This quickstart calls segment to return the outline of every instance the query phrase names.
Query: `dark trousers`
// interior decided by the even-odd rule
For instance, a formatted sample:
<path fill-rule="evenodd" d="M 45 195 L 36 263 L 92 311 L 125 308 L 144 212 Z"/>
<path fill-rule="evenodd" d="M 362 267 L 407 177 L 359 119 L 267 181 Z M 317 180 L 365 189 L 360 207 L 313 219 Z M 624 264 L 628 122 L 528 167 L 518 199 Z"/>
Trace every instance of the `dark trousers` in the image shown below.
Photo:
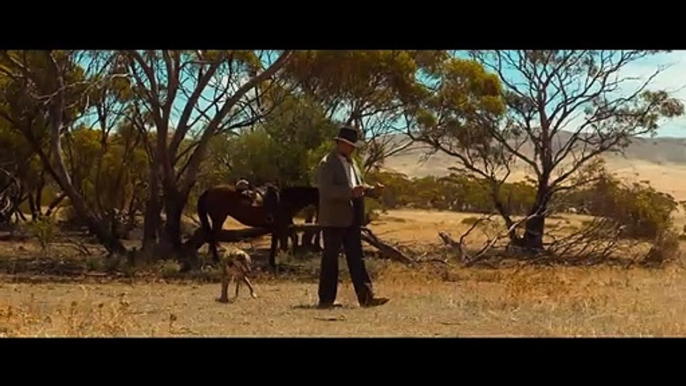
<path fill-rule="evenodd" d="M 323 304 L 333 304 L 337 294 L 339 269 L 338 262 L 338 256 L 343 246 L 348 268 L 359 303 L 364 304 L 373 298 L 373 287 L 364 263 L 361 236 L 361 227 L 356 224 L 347 228 L 323 228 L 322 233 L 324 245 L 323 258 L 322 256 L 319 289 L 319 301 Z"/>

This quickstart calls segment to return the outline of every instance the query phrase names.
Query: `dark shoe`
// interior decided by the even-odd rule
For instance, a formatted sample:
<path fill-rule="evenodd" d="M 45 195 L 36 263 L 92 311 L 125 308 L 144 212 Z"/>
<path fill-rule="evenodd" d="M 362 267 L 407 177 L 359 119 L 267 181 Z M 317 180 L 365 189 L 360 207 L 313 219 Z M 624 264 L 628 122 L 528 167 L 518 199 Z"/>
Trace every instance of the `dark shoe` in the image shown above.
<path fill-rule="evenodd" d="M 340 304 L 323 303 L 319 303 L 317 306 L 318 309 L 328 309 L 339 308 L 343 306 Z"/>
<path fill-rule="evenodd" d="M 385 304 L 391 299 L 385 298 L 374 298 L 362 304 L 361 305 L 361 306 L 366 308 L 380 306 Z"/>

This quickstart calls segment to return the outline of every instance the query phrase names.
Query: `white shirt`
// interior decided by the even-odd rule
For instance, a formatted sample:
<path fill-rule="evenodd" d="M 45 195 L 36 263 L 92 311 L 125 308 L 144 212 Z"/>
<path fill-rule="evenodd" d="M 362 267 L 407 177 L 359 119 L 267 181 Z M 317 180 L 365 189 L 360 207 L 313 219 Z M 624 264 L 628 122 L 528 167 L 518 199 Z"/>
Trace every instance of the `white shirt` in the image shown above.
<path fill-rule="evenodd" d="M 351 188 L 361 184 L 357 175 L 356 169 L 352 163 L 347 160 L 344 156 L 338 154 L 338 156 L 344 166 L 344 167 L 349 184 Z"/>

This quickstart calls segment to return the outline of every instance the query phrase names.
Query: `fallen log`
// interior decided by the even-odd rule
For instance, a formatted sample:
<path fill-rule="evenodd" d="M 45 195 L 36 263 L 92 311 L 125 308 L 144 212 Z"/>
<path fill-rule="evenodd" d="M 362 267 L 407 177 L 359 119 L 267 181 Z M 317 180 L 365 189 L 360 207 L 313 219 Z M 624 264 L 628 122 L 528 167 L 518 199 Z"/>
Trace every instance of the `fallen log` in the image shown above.
<path fill-rule="evenodd" d="M 464 251 L 462 247 L 462 239 L 458 242 L 454 240 L 451 236 L 444 232 L 439 232 L 438 234 L 444 244 L 448 246 L 454 250 L 458 256 L 461 261 L 464 257 Z"/>
<path fill-rule="evenodd" d="M 417 264 L 415 260 L 409 257 L 401 251 L 395 247 L 378 239 L 378 237 L 369 229 L 363 226 L 362 231 L 362 240 L 366 242 L 374 247 L 380 251 L 382 255 L 386 256 L 388 258 L 408 265 L 412 265 Z"/>
<path fill-rule="evenodd" d="M 413 265 L 417 262 L 395 247 L 379 239 L 369 228 L 362 227 L 362 240 L 377 249 L 384 257 L 409 265 Z M 236 242 L 251 239 L 269 234 L 270 230 L 263 228 L 246 228 L 237 230 L 222 230 L 218 240 L 220 242 Z M 185 244 L 192 247 L 196 250 L 200 248 L 206 241 L 202 228 L 198 228 Z M 300 232 L 304 231 L 311 232 L 316 232 L 321 231 L 322 227 L 316 224 L 293 224 L 288 227 L 293 232 Z"/>
<path fill-rule="evenodd" d="M 379 239 L 369 228 L 363 227 L 362 230 L 362 240 L 377 249 L 384 257 L 409 265 L 413 265 L 417 262 L 395 247 Z M 295 232 L 311 232 L 315 233 L 321 231 L 322 227 L 315 224 L 295 224 L 288 227 Z"/>

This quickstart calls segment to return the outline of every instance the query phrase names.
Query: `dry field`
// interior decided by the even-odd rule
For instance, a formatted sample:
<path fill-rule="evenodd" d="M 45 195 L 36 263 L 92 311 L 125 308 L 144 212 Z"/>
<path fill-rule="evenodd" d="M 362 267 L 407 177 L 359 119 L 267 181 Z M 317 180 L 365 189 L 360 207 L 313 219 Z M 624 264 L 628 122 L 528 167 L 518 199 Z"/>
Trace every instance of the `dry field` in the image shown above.
<path fill-rule="evenodd" d="M 661 138 L 654 140 L 640 140 L 636 141 L 626 149 L 626 156 L 610 154 L 605 154 L 604 159 L 608 170 L 627 180 L 634 181 L 650 181 L 651 185 L 658 190 L 672 195 L 679 200 L 686 200 L 686 165 L 686 140 L 679 138 Z M 419 162 L 421 156 L 425 151 L 413 145 L 408 151 L 397 154 L 386 160 L 384 164 L 386 168 L 414 177 L 437 176 L 446 174 L 451 166 L 455 166 L 455 159 L 439 152 L 423 162 Z M 512 172 L 507 181 L 512 182 L 524 179 L 527 175 L 531 176 L 532 171 L 527 165 L 520 161 L 512 164 Z M 525 154 L 531 155 L 532 151 L 528 144 L 521 151 Z"/>
<path fill-rule="evenodd" d="M 686 271 L 678 265 L 664 269 L 574 268 L 470 269 L 428 264 L 415 269 L 371 258 L 369 264 L 378 294 L 392 298 L 385 306 L 367 310 L 357 307 L 343 261 L 339 298 L 342 308 L 327 311 L 315 309 L 317 258 L 302 263 L 311 270 L 297 279 L 287 274 L 277 278 L 262 272 L 253 280 L 258 294 L 258 299 L 251 299 L 244 287 L 237 302 L 222 305 L 213 301 L 219 294 L 219 283 L 160 276 L 133 278 L 92 277 L 82 275 L 54 280 L 36 275 L 5 275 L 0 282 L 0 336 L 348 336 L 410 336 L 443 337 L 470 336 L 680 336 L 686 334 Z M 418 248 L 428 248 L 439 242 L 436 232 L 444 229 L 456 235 L 468 226 L 461 221 L 469 215 L 405 210 L 387 213 L 371 228 L 382 238 Z M 3 256 L 30 255 L 36 246 L 32 244 L 2 243 Z M 567 216 L 557 221 L 570 226 L 584 219 Z M 174 271 L 174 267 L 167 264 L 165 269 Z M 299 262 L 290 257 L 289 264 Z M 6 263 L 5 271 L 13 271 Z"/>

